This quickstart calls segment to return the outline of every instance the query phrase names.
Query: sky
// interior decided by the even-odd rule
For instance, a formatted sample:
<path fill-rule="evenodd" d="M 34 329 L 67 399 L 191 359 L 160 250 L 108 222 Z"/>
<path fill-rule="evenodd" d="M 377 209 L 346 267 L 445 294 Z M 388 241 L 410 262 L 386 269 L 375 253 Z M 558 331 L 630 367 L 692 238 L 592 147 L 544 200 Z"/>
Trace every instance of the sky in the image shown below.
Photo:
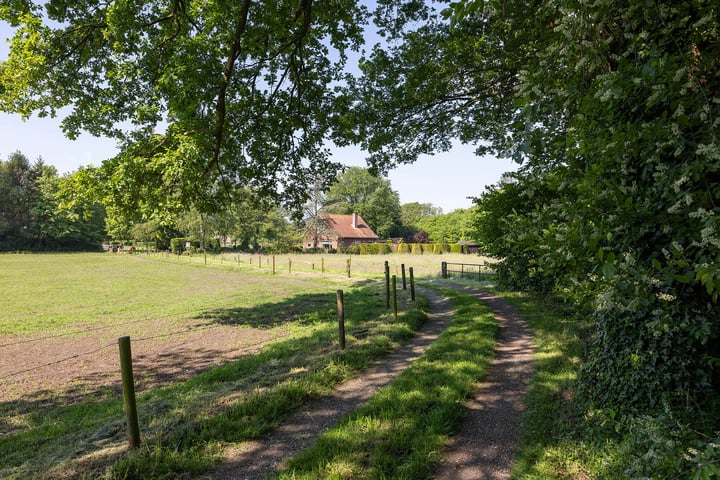
<path fill-rule="evenodd" d="M 489 156 L 479 157 L 474 154 L 472 145 L 457 144 L 451 151 L 419 158 L 417 162 L 395 168 L 387 176 L 393 190 L 398 192 L 401 204 L 414 202 L 429 203 L 447 213 L 462 208 L 470 208 L 473 204 L 469 197 L 479 196 L 487 186 L 497 183 L 505 172 L 516 170 L 518 166 L 509 159 L 499 159 Z M 55 166 L 60 174 L 76 171 L 80 166 L 99 165 L 106 159 L 113 157 L 117 151 L 115 141 L 111 139 L 99 138 L 84 134 L 74 141 L 65 138 L 60 128 L 60 118 L 42 118 L 32 117 L 24 122 L 19 116 L 0 112 L 0 160 L 6 160 L 11 153 L 21 151 L 31 162 L 41 157 L 46 164 Z M 366 166 L 363 152 L 357 148 L 350 147 L 341 149 L 333 148 L 333 159 L 349 166 Z M 6 39 L 13 34 L 7 24 L 0 22 L 0 61 L 6 60 L 8 53 L 8 43 Z"/>

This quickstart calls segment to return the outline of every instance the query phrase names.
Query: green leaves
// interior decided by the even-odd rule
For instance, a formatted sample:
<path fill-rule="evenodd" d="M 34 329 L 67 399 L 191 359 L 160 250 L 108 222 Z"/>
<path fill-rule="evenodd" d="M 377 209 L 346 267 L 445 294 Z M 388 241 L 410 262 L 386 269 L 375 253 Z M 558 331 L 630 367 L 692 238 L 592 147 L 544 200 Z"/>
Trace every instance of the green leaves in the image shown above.
<path fill-rule="evenodd" d="M 199 197 L 214 196 L 219 184 L 226 189 L 249 187 L 298 207 L 306 197 L 306 186 L 318 175 L 334 177 L 339 166 L 329 160 L 325 145 L 334 128 L 331 122 L 343 112 L 345 102 L 335 88 L 342 81 L 347 49 L 357 49 L 361 43 L 366 11 L 356 0 L 325 2 L 250 0 L 231 2 L 189 0 L 170 2 L 121 0 L 106 2 L 56 0 L 40 6 L 18 1 L 3 7 L 2 17 L 11 17 L 18 28 L 8 60 L 0 66 L 0 109 L 28 116 L 34 112 L 53 115 L 62 111 L 64 132 L 72 139 L 82 131 L 117 138 L 135 152 L 133 156 L 123 155 L 111 164 L 118 172 L 137 169 L 131 164 L 160 131 L 170 146 L 193 144 L 192 162 L 198 166 L 182 178 L 187 184 L 177 189 L 194 193 L 183 197 L 181 202 L 194 202 L 200 188 L 210 190 Z M 158 160 L 155 152 L 145 150 L 146 160 L 152 163 Z M 136 175 L 131 178 L 147 180 L 147 175 Z"/>
<path fill-rule="evenodd" d="M 330 213 L 339 213 L 343 214 L 358 213 L 381 239 L 402 235 L 401 226 L 401 211 L 398 193 L 393 191 L 389 181 L 373 175 L 366 169 L 355 167 L 351 167 L 337 177 L 336 181 L 328 190 L 325 202 L 327 206 L 326 211 Z"/>

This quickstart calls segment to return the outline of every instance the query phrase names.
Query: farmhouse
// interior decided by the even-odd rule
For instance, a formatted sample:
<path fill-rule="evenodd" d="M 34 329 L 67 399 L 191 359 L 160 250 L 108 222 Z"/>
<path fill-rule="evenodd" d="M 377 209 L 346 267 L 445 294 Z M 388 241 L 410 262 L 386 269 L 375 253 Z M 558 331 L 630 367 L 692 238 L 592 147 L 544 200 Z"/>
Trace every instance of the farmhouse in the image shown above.
<path fill-rule="evenodd" d="M 347 247 L 354 244 L 365 243 L 374 243 L 380 239 L 375 233 L 357 213 L 351 214 L 324 214 L 321 216 L 322 226 L 316 233 L 315 238 L 307 237 L 304 242 L 304 247 L 307 248 L 319 247 L 337 249 L 343 246 Z"/>

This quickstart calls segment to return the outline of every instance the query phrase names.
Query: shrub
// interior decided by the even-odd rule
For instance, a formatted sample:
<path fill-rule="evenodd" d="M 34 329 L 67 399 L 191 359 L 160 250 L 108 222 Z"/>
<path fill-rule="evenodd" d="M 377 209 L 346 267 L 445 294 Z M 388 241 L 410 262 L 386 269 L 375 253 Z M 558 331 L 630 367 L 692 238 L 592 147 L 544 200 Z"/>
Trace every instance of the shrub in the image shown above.
<path fill-rule="evenodd" d="M 360 254 L 366 254 L 379 255 L 391 253 L 391 249 L 389 244 L 385 243 L 373 243 L 369 244 L 358 244 Z"/>
<path fill-rule="evenodd" d="M 220 240 L 216 238 L 209 238 L 211 239 L 207 239 L 206 245 L 206 249 L 208 252 L 215 253 L 220 253 L 222 250 L 222 248 Z"/>

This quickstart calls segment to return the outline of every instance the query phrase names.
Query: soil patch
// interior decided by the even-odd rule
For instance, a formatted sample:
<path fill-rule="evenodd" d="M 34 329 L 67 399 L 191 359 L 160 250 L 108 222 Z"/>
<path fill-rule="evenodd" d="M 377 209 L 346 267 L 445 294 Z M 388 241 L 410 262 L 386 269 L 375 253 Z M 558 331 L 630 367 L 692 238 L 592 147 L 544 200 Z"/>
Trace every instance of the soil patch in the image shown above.
<path fill-rule="evenodd" d="M 19 411 L 28 410 L 51 404 L 69 404 L 86 400 L 94 395 L 119 394 L 121 390 L 118 337 L 130 335 L 137 392 L 186 379 L 211 367 L 258 351 L 265 342 L 285 335 L 284 331 L 224 325 L 208 321 L 147 320 L 147 321 L 82 331 L 66 336 L 44 336 L 22 337 L 15 335 L 0 336 L 0 377 L 3 387 L 0 391 L 0 403 L 16 403 Z"/>

